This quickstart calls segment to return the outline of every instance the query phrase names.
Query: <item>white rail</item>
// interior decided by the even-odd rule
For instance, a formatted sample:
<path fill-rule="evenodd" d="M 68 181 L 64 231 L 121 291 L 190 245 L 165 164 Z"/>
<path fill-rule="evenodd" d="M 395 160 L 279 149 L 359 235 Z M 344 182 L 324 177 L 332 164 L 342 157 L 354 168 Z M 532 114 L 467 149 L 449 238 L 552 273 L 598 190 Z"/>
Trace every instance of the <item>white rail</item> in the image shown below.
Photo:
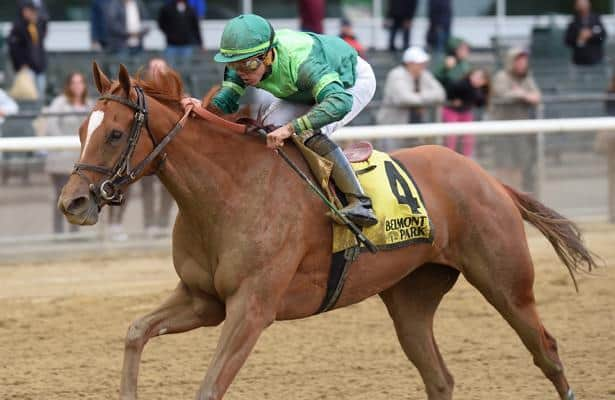
<path fill-rule="evenodd" d="M 79 138 L 76 136 L 61 136 L 39 137 L 0 137 L 0 152 L 13 152 L 34 151 L 57 150 L 76 150 L 80 149 L 80 145 Z"/>
<path fill-rule="evenodd" d="M 589 132 L 615 130 L 615 117 L 601 117 L 599 118 L 542 119 L 505 121 L 484 121 L 465 123 L 436 123 L 401 125 L 389 125 L 346 127 L 337 131 L 333 134 L 335 139 L 342 140 L 373 139 L 380 138 L 435 137 L 449 135 L 461 135 L 466 134 L 489 135 L 524 134 L 577 132 Z"/>
<path fill-rule="evenodd" d="M 533 120 L 497 121 L 485 121 L 465 123 L 439 123 L 396 125 L 359 126 L 342 128 L 334 133 L 333 138 L 340 140 L 357 140 L 366 139 L 389 138 L 432 137 L 466 134 L 487 135 L 522 134 L 577 132 L 589 132 L 615 130 L 615 117 L 551 119 Z M 0 138 L 0 152 L 42 151 L 49 150 L 78 150 L 80 146 L 78 138 L 73 136 L 49 137 Z"/>

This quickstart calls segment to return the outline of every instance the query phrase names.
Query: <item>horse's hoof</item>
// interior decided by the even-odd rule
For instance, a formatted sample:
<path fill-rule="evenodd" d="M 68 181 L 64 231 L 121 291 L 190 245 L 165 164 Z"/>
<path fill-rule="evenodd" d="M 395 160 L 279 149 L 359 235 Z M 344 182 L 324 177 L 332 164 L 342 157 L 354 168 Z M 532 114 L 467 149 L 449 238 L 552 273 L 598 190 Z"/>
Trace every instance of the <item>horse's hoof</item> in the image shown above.
<path fill-rule="evenodd" d="M 576 400 L 576 397 L 572 389 L 569 389 L 567 393 L 566 400 Z"/>

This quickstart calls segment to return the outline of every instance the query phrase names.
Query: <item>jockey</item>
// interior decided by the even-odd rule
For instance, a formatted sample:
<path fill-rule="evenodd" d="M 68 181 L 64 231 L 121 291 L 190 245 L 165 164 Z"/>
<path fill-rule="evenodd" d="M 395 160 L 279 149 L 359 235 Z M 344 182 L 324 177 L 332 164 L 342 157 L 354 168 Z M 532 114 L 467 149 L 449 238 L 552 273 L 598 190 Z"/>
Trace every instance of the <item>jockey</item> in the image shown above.
<path fill-rule="evenodd" d="M 235 113 L 239 108 L 239 100 L 248 85 L 264 90 L 271 101 L 266 113 L 269 117 L 266 122 L 280 127 L 268 134 L 267 145 L 271 148 L 282 147 L 285 140 L 295 133 L 306 146 L 333 163 L 332 177 L 339 188 L 346 196 L 349 204 L 340 211 L 358 226 L 370 226 L 377 223 L 370 199 L 364 192 L 349 162 L 338 145 L 328 138 L 333 131 L 354 119 L 373 97 L 376 83 L 371 66 L 349 45 L 338 37 L 281 29 L 276 32 L 267 20 L 257 15 L 247 14 L 232 18 L 224 28 L 219 52 L 213 57 L 216 62 L 226 64 L 223 83 L 220 90 L 213 98 L 208 108 L 218 114 Z"/>

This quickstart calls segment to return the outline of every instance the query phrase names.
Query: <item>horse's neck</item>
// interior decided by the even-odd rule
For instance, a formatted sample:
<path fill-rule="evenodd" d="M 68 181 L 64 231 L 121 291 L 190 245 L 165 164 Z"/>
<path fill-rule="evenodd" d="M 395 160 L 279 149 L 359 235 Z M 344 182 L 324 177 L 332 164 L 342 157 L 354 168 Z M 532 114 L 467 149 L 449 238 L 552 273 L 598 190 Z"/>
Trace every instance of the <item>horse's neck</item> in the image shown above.
<path fill-rule="evenodd" d="M 263 185 L 262 178 L 270 172 L 273 159 L 271 152 L 266 150 L 263 144 L 255 139 L 225 132 L 220 128 L 200 120 L 191 120 L 167 147 L 167 159 L 159 174 L 160 178 L 165 186 L 174 197 L 182 213 L 195 218 L 209 217 L 214 218 L 228 212 L 232 212 L 240 198 L 245 198 L 245 194 L 252 194 L 250 201 L 258 202 L 261 195 L 255 186 Z"/>

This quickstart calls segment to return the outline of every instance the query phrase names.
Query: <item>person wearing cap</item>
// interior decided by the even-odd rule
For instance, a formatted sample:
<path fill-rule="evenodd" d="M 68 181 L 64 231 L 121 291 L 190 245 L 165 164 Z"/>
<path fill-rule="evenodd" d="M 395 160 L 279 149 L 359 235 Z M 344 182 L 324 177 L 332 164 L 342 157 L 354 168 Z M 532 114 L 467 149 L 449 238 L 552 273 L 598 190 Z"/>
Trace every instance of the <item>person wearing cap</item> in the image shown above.
<path fill-rule="evenodd" d="M 431 57 L 420 47 L 411 47 L 403 53 L 403 64 L 394 68 L 388 73 L 385 84 L 382 105 L 377 115 L 377 123 L 382 124 L 403 124 L 423 122 L 425 107 L 442 103 L 445 99 L 445 91 L 441 85 L 427 69 L 427 64 Z"/>
<path fill-rule="evenodd" d="M 541 101 L 541 93 L 529 69 L 529 54 L 526 50 L 518 48 L 511 48 L 507 54 L 505 68 L 494 75 L 491 87 L 491 95 L 487 117 L 492 120 L 514 120 L 531 118 L 534 111 Z M 535 138 L 528 136 L 521 137 L 507 135 L 494 138 L 496 166 L 496 176 L 506 184 L 528 191 L 533 191 L 534 181 L 533 167 L 535 160 Z"/>
<path fill-rule="evenodd" d="M 349 204 L 341 210 L 350 220 L 361 226 L 370 226 L 377 223 L 370 199 L 364 192 L 350 164 L 337 144 L 328 138 L 333 131 L 349 123 L 367 105 L 374 95 L 376 83 L 372 68 L 366 61 L 359 57 L 354 49 L 339 37 L 282 29 L 275 31 L 267 20 L 253 14 L 247 14 L 231 19 L 224 28 L 219 51 L 214 58 L 216 62 L 226 64 L 222 86 L 207 108 L 219 114 L 235 113 L 239 108 L 239 100 L 248 85 L 267 91 L 272 97 L 267 112 L 267 123 L 280 126 L 267 136 L 267 145 L 271 148 L 282 147 L 285 139 L 296 134 L 305 145 L 334 164 L 332 176 L 340 190 L 346 194 Z M 198 99 L 185 99 L 184 104 L 191 103 L 200 107 Z"/>

